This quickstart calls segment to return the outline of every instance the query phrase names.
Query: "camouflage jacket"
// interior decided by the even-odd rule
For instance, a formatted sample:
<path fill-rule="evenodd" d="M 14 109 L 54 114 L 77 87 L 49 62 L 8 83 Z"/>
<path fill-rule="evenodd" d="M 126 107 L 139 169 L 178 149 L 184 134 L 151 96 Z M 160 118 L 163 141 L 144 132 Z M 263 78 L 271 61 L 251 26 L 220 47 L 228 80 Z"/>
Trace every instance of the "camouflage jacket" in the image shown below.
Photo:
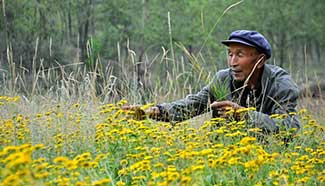
<path fill-rule="evenodd" d="M 249 107 L 255 107 L 256 111 L 250 111 L 247 114 L 247 121 L 250 121 L 251 127 L 256 127 L 260 128 L 266 132 L 277 132 L 281 126 L 288 128 L 300 128 L 297 118 L 289 115 L 290 112 L 296 112 L 296 108 L 299 91 L 296 85 L 292 80 L 289 74 L 280 67 L 267 64 L 265 65 L 256 90 L 252 91 L 247 88 L 239 88 L 243 86 L 233 81 L 230 69 L 225 69 L 217 72 L 213 80 L 206 86 L 197 93 L 188 95 L 185 99 L 178 100 L 173 102 L 158 104 L 161 114 L 159 120 L 179 122 L 201 114 L 210 110 L 210 104 L 215 101 L 219 101 L 215 95 L 219 88 L 225 87 L 229 94 L 222 100 L 226 99 L 237 103 L 242 106 Z M 280 123 L 269 116 L 273 114 L 288 114 L 288 117 L 281 120 Z M 212 110 L 212 117 L 217 117 L 217 112 Z"/>

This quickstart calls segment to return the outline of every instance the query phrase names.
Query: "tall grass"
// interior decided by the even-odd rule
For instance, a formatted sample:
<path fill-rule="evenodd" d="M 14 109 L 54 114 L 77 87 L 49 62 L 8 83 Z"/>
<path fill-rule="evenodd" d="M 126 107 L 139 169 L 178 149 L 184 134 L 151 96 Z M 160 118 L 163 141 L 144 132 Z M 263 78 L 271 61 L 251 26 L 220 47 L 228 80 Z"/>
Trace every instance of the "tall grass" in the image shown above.
<path fill-rule="evenodd" d="M 104 185 L 108 183 L 115 185 L 131 184 L 138 185 L 195 185 L 229 185 L 275 185 L 280 184 L 315 185 L 324 183 L 324 166 L 321 162 L 324 158 L 324 127 L 305 111 L 300 113 L 303 128 L 288 145 L 283 143 L 283 136 L 292 134 L 284 130 L 278 135 L 266 136 L 268 143 L 262 143 L 251 137 L 251 133 L 259 133 L 259 129 L 247 129 L 244 121 L 234 122 L 226 122 L 220 118 L 213 120 L 208 119 L 179 123 L 173 127 L 168 123 L 155 122 L 151 120 L 136 121 L 127 117 L 126 113 L 118 109 L 124 102 L 119 102 L 122 98 L 129 100 L 129 104 L 171 101 L 198 90 L 211 80 L 217 68 L 216 64 L 206 62 L 202 54 L 192 54 L 181 44 L 177 44 L 178 49 L 182 51 L 185 57 L 164 49 L 151 58 L 147 53 L 144 61 L 136 61 L 137 54 L 129 47 L 125 55 L 119 55 L 118 63 L 104 65 L 100 58 L 96 59 L 91 70 L 81 63 L 66 65 L 57 64 L 50 68 L 44 68 L 42 60 L 33 60 L 33 67 L 30 71 L 12 61 L 12 50 L 8 50 L 9 70 L 2 70 L 1 95 L 21 95 L 20 101 L 10 98 L 1 98 L 0 103 L 1 154 L 6 159 L 0 167 L 8 172 L 0 177 L 4 181 L 9 181 L 26 171 L 26 175 L 19 178 L 22 183 L 45 184 L 68 184 Z M 23 157 L 30 155 L 32 160 L 27 162 L 18 168 L 11 163 L 10 156 L 21 156 L 20 153 L 25 153 Z M 144 69 L 144 78 L 140 82 L 136 69 L 140 63 Z M 222 127 L 211 132 L 210 128 L 218 121 L 222 123 Z M 313 100 L 309 108 L 314 109 L 315 103 L 321 103 L 321 100 Z M 317 117 L 325 112 L 318 109 Z M 226 94 L 221 90 L 219 98 Z M 39 172 L 34 172 L 36 166 Z M 286 116 L 273 116 L 280 118 Z M 34 147 L 27 145 L 32 143 Z"/>
<path fill-rule="evenodd" d="M 135 103 L 140 100 L 145 100 L 138 103 L 149 102 L 163 99 L 168 100 L 182 97 L 193 90 L 197 90 L 207 82 L 207 77 L 210 77 L 212 72 L 207 70 L 208 67 L 203 58 L 199 59 L 193 55 L 188 55 L 186 59 L 181 55 L 173 56 L 172 50 L 166 50 L 163 48 L 161 52 L 151 56 L 146 53 L 143 61 L 137 61 L 137 55 L 131 48 L 127 48 L 128 53 L 123 56 L 119 54 L 118 61 L 109 61 L 109 63 L 104 63 L 99 56 L 92 64 L 93 68 L 89 69 L 83 62 L 79 62 L 63 65 L 57 62 L 50 67 L 44 67 L 44 59 L 37 58 L 37 42 L 36 40 L 35 53 L 31 68 L 13 61 L 13 53 L 12 49 L 8 48 L 7 69 L 1 69 L 1 94 L 8 95 L 23 95 L 30 100 L 33 96 L 49 97 L 60 100 L 97 99 L 102 102 L 115 102 L 123 98 L 127 98 L 131 102 Z M 138 64 L 143 68 L 143 79 L 140 80 L 136 71 Z M 187 48 L 181 48 L 185 53 Z M 117 51 L 121 51 L 120 47 Z"/>
<path fill-rule="evenodd" d="M 13 61 L 13 51 L 9 46 L 7 52 L 7 58 L 8 64 L 6 69 L 0 69 L 1 87 L 0 93 L 3 95 L 21 95 L 28 101 L 35 99 L 51 100 L 59 102 L 66 101 L 72 102 L 81 100 L 90 102 L 103 103 L 116 102 L 124 98 L 128 100 L 130 104 L 134 104 L 157 103 L 179 99 L 190 93 L 194 93 L 211 81 L 215 73 L 218 69 L 219 64 L 205 60 L 202 53 L 190 53 L 182 43 L 176 43 L 176 45 L 171 41 L 170 45 L 177 49 L 177 54 L 172 50 L 163 49 L 154 55 L 146 53 L 144 55 L 143 61 L 137 61 L 137 54 L 127 45 L 127 53 L 123 54 L 118 52 L 118 61 L 113 61 L 105 62 L 98 56 L 93 62 L 91 70 L 82 62 L 77 61 L 71 64 L 63 65 L 57 62 L 50 67 L 44 67 L 44 59 L 38 59 L 37 54 L 38 42 L 36 39 L 35 44 L 35 54 L 32 63 L 32 67 L 28 68 L 21 63 Z M 313 90 L 309 90 L 310 85 L 304 86 L 308 101 L 301 100 L 300 108 L 307 106 L 311 109 L 315 109 L 312 105 L 323 105 L 322 97 L 316 99 L 312 98 L 312 93 L 316 91 L 322 94 L 323 84 L 319 77 L 314 73 L 314 78 L 306 77 L 311 74 L 305 74 L 305 79 L 315 79 Z M 143 78 L 141 80 L 136 70 L 140 64 Z M 227 94 L 227 90 L 218 89 L 221 95 Z M 323 115 L 324 111 L 316 110 L 318 114 Z M 123 51 L 118 43 L 117 51 Z M 309 68 L 306 61 L 305 69 Z M 301 82 L 300 75 L 297 80 Z M 91 55 L 92 51 L 87 51 Z M 309 104 L 312 102 L 317 102 L 314 104 Z"/>
<path fill-rule="evenodd" d="M 311 185 L 324 183 L 323 160 L 324 162 L 324 128 L 323 124 L 325 111 L 322 99 L 315 99 L 310 96 L 300 101 L 299 109 L 307 107 L 312 114 L 300 112 L 303 128 L 289 144 L 283 144 L 283 136 L 289 135 L 286 130 L 275 136 L 266 136 L 268 143 L 261 143 L 254 138 L 248 138 L 253 133 L 259 133 L 259 129 L 247 129 L 244 121 L 234 122 L 226 122 L 220 118 L 213 120 L 206 118 L 180 123 L 172 127 L 169 123 L 155 122 L 151 120 L 136 121 L 128 117 L 124 111 L 119 110 L 119 106 L 125 103 L 122 99 L 128 100 L 128 104 L 160 103 L 178 99 L 195 92 L 211 81 L 220 64 L 205 60 L 201 47 L 198 53 L 190 53 L 182 43 L 173 44 L 171 18 L 168 13 L 169 49 L 162 48 L 159 53 L 145 53 L 142 61 L 138 61 L 137 54 L 128 44 L 126 50 L 117 44 L 118 57 L 116 61 L 106 62 L 97 55 L 88 65 L 80 61 L 62 66 L 58 61 L 50 67 L 44 67 L 44 59 L 38 59 L 38 39 L 36 40 L 34 57 L 29 68 L 13 60 L 13 49 L 8 45 L 7 53 L 8 69 L 0 69 L 0 95 L 6 95 L 10 97 L 0 97 L 0 157 L 6 157 L 6 161 L 0 161 L 2 170 L 7 170 L 0 177 L 1 181 L 9 179 L 11 175 L 22 174 L 21 170 L 27 170 L 26 175 L 31 177 L 37 181 L 24 180 L 24 183 L 58 185 L 67 182 L 71 184 L 83 183 L 87 185 L 104 185 L 110 182 L 114 185 L 132 184 L 137 185 L 159 184 L 164 185 L 215 185 L 239 184 L 248 185 L 307 184 Z M 25 155 L 31 155 L 33 160 L 16 169 L 12 169 L 10 153 L 18 156 L 21 150 Z M 223 99 L 228 94 L 228 90 L 216 87 L 216 97 Z M 213 131 L 209 129 L 218 121 L 222 123 L 222 127 Z M 44 163 L 46 167 L 36 174 L 29 174 Z M 231 8 L 242 2 L 241 1 L 232 5 L 224 11 L 223 15 Z M 27 144 L 41 144 L 45 145 L 33 148 Z M 90 56 L 94 56 L 90 47 L 86 53 Z M 281 118 L 286 116 L 273 116 Z M 16 99 L 16 94 L 21 97 Z M 142 71 L 139 75 L 139 67 Z M 45 158 L 41 162 L 40 157 Z M 217 22 L 212 29 L 216 28 Z"/>

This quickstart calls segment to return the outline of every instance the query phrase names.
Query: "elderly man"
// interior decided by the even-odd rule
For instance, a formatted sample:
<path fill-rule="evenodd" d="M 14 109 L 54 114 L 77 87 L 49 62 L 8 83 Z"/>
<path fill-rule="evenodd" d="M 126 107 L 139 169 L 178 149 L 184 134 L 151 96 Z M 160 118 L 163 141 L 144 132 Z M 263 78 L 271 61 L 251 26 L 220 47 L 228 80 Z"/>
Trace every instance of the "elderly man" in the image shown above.
<path fill-rule="evenodd" d="M 184 99 L 168 103 L 162 103 L 148 109 L 144 112 L 150 117 L 154 119 L 166 121 L 180 121 L 188 119 L 201 114 L 211 109 L 213 117 L 226 117 L 226 113 L 230 106 L 235 110 L 246 107 L 255 107 L 257 110 L 250 110 L 246 115 L 247 121 L 250 121 L 249 126 L 261 128 L 265 133 L 278 132 L 280 127 L 291 128 L 299 128 L 299 124 L 296 118 L 288 114 L 296 111 L 297 100 L 299 93 L 298 89 L 288 73 L 280 67 L 266 64 L 266 60 L 271 57 L 271 47 L 269 43 L 263 35 L 255 31 L 245 30 L 238 30 L 231 33 L 227 40 L 221 42 L 228 47 L 228 68 L 217 72 L 213 81 L 206 86 L 196 94 L 188 96 Z M 272 114 L 287 114 L 287 117 L 278 122 L 271 117 Z M 229 93 L 223 98 L 218 98 L 217 90 L 225 88 Z M 125 109 L 135 109 L 137 106 L 126 106 Z"/>

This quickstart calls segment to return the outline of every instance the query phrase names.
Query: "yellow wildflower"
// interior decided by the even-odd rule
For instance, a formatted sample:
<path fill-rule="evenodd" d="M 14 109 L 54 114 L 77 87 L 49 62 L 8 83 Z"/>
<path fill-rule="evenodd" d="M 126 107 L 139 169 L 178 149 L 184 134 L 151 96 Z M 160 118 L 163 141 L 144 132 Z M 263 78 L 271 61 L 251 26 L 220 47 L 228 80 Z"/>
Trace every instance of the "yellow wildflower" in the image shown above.
<path fill-rule="evenodd" d="M 66 157 L 59 156 L 61 157 L 56 157 L 53 162 L 56 163 L 64 163 L 70 160 Z"/>
<path fill-rule="evenodd" d="M 164 166 L 164 164 L 162 163 L 157 163 L 153 165 L 155 166 L 153 167 L 157 168 L 161 167 L 162 169 Z"/>
<path fill-rule="evenodd" d="M 40 173 L 36 173 L 34 176 L 39 179 L 43 179 L 46 178 L 50 175 L 49 172 L 44 172 Z"/>
<path fill-rule="evenodd" d="M 256 138 L 254 137 L 244 137 L 244 139 L 243 137 L 239 143 L 242 145 L 247 145 L 251 143 L 256 141 Z"/>
<path fill-rule="evenodd" d="M 317 177 L 317 179 L 324 183 L 325 183 L 325 175 L 321 175 Z"/>
<path fill-rule="evenodd" d="M 79 181 L 78 181 L 74 184 L 77 186 L 88 186 L 89 184 L 85 182 Z"/>
<path fill-rule="evenodd" d="M 128 173 L 128 169 L 124 168 L 118 171 L 118 175 L 121 176 L 126 175 Z"/>
<path fill-rule="evenodd" d="M 273 114 L 268 117 L 272 118 L 278 118 L 279 116 L 279 114 Z"/>
<path fill-rule="evenodd" d="M 296 115 L 298 113 L 294 112 L 289 112 L 289 115 L 292 116 Z"/>
<path fill-rule="evenodd" d="M 203 170 L 205 166 L 203 165 L 194 165 L 196 166 L 192 166 L 191 169 L 192 172 Z"/>
<path fill-rule="evenodd" d="M 101 179 L 103 180 L 99 180 L 92 183 L 93 186 L 104 186 L 111 182 L 111 179 Z"/>
<path fill-rule="evenodd" d="M 85 152 L 87 153 L 84 153 L 80 155 L 82 157 L 80 158 L 86 159 L 90 159 L 91 158 L 91 154 L 89 152 Z"/>
<path fill-rule="evenodd" d="M 236 157 L 235 159 L 235 157 L 231 157 L 228 161 L 229 166 L 230 165 L 234 165 L 239 163 L 238 160 L 242 159 L 240 157 Z"/>
<path fill-rule="evenodd" d="M 301 115 L 306 113 L 307 111 L 307 109 L 302 109 L 298 111 L 298 114 Z"/>
<path fill-rule="evenodd" d="M 121 181 L 119 181 L 115 184 L 118 186 L 124 186 L 126 184 L 124 182 L 120 180 Z"/>
<path fill-rule="evenodd" d="M 9 185 L 7 186 L 12 185 L 20 185 L 19 182 L 19 177 L 17 175 L 13 174 L 11 175 L 10 175 L 3 180 L 3 185 Z"/>
<path fill-rule="evenodd" d="M 245 162 L 244 165 L 245 168 L 251 170 L 256 170 L 258 167 L 258 163 L 257 165 L 256 160 L 250 160 L 252 161 Z"/>
<path fill-rule="evenodd" d="M 183 176 L 181 179 L 181 185 L 189 185 L 191 181 L 192 178 L 188 176 Z"/>

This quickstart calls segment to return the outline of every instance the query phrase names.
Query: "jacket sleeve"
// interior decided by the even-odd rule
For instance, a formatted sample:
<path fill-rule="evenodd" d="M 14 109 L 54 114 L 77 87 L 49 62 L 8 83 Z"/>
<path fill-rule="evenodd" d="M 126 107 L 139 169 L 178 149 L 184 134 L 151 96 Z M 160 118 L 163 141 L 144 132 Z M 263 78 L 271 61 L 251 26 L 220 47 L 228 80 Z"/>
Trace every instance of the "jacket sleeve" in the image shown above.
<path fill-rule="evenodd" d="M 193 117 L 201 114 L 207 111 L 208 107 L 209 94 L 209 90 L 208 86 L 206 86 L 196 94 L 191 94 L 187 96 L 183 99 L 169 103 L 165 103 L 159 104 L 157 105 L 160 110 L 160 117 L 156 118 L 159 120 L 166 121 L 174 121 L 178 122 L 189 119 Z"/>
<path fill-rule="evenodd" d="M 299 129 L 300 127 L 299 122 L 297 118 L 294 113 L 296 113 L 296 109 L 299 93 L 299 91 L 295 84 L 289 80 L 283 81 L 281 82 L 286 82 L 280 84 L 271 90 L 271 94 L 267 95 L 266 94 L 266 98 L 271 106 L 272 104 L 269 114 L 264 113 L 256 111 L 250 111 L 247 116 L 248 122 L 253 127 L 261 128 L 264 132 L 268 133 L 273 132 L 277 132 L 281 129 L 289 129 L 294 128 Z M 275 116 L 277 117 L 272 117 L 272 115 Z"/>
<path fill-rule="evenodd" d="M 209 84 L 202 89 L 198 93 L 189 95 L 184 99 L 183 99 L 169 103 L 163 103 L 157 105 L 160 110 L 160 117 L 157 118 L 157 120 L 168 121 L 174 121 L 178 122 L 189 119 L 196 116 L 201 114 L 210 110 L 210 106 L 209 101 L 212 102 L 216 100 L 215 95 L 216 90 L 220 90 L 220 85 L 227 85 L 229 71 L 230 70 L 227 69 L 218 71 L 209 83 Z M 227 91 L 228 94 L 229 88 L 222 91 Z M 221 91 L 216 91 L 219 92 Z"/>

